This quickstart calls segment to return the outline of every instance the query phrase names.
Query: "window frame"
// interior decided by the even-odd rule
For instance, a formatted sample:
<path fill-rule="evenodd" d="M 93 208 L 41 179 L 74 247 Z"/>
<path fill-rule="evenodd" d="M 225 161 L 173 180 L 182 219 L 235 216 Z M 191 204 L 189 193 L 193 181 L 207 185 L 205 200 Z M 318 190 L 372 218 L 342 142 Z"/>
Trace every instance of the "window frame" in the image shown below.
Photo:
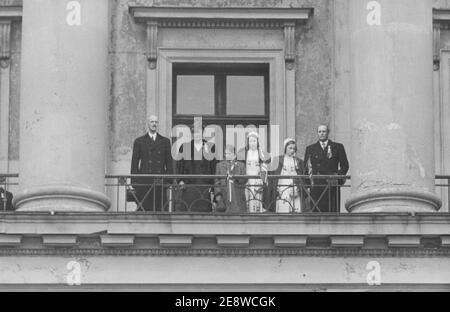
<path fill-rule="evenodd" d="M 184 120 L 191 119 L 195 116 L 202 116 L 203 119 L 212 121 L 220 119 L 222 121 L 228 120 L 236 122 L 237 121 L 247 122 L 252 120 L 256 122 L 265 121 L 268 125 L 270 118 L 270 63 L 196 63 L 174 62 L 172 70 L 172 116 L 173 120 Z M 177 77 L 180 75 L 186 76 L 205 75 L 210 75 L 214 76 L 214 114 L 177 114 Z M 250 114 L 227 114 L 227 76 L 260 76 L 264 77 L 264 115 Z"/>

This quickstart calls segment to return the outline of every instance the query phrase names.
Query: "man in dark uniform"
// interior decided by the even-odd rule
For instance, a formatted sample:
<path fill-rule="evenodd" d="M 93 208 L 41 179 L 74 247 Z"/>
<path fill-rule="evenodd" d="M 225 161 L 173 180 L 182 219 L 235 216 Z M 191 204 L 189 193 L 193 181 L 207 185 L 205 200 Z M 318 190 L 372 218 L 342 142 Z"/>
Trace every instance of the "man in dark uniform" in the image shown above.
<path fill-rule="evenodd" d="M 152 114 L 147 120 L 147 128 L 148 132 L 143 136 L 138 138 L 134 141 L 131 166 L 131 174 L 172 174 L 173 170 L 170 140 L 157 133 L 158 125 L 158 118 Z M 167 190 L 161 186 L 161 179 L 156 179 L 140 177 L 132 178 L 132 184 L 135 190 L 138 201 L 138 210 L 153 211 L 163 211 L 167 203 L 165 191 Z M 170 183 L 169 179 L 165 179 L 164 184 Z"/>
<path fill-rule="evenodd" d="M 215 175 L 216 160 L 205 156 L 211 154 L 215 154 L 215 146 L 207 143 L 203 138 L 203 128 L 200 128 L 200 131 L 195 131 L 195 126 L 191 126 L 191 130 L 193 134 L 193 140 L 180 146 L 179 154 L 183 155 L 188 152 L 187 158 L 183 157 L 177 162 L 177 174 L 184 175 Z M 212 212 L 211 194 L 213 190 L 214 183 L 214 179 L 189 178 L 191 179 L 181 179 L 179 183 L 181 187 L 181 193 L 176 201 L 176 211 L 202 212 Z"/>
<path fill-rule="evenodd" d="M 304 174 L 312 175 L 338 175 L 345 176 L 349 169 L 349 165 L 344 147 L 342 144 L 334 142 L 328 139 L 329 133 L 329 127 L 321 124 L 318 128 L 318 133 L 319 141 L 316 143 L 307 147 L 304 160 L 305 164 Z M 344 185 L 345 179 L 336 180 L 332 179 L 311 179 L 311 185 L 310 194 L 313 201 L 311 204 L 311 211 L 328 212 L 340 212 L 340 189 L 339 185 Z"/>
<path fill-rule="evenodd" d="M 13 198 L 13 197 L 12 193 L 8 192 L 1 186 L 5 184 L 5 179 L 4 177 L 0 177 L 0 212 L 7 211 L 13 211 L 14 209 L 12 202 Z"/>

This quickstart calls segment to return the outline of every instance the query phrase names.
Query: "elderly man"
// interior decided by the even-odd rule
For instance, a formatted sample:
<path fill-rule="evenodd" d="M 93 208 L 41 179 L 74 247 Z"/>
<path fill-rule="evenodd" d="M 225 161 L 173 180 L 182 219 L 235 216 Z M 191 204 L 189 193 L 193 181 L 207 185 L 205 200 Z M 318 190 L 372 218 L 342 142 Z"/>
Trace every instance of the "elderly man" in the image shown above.
<path fill-rule="evenodd" d="M 158 128 L 158 117 L 152 115 L 146 120 L 147 133 L 134 141 L 131 165 L 131 174 L 173 174 L 173 169 L 170 140 L 157 132 Z M 136 191 L 138 202 L 138 210 L 153 211 L 163 211 L 167 204 L 165 190 L 162 186 L 160 180 L 142 177 L 137 177 L 132 179 L 132 184 Z M 172 182 L 165 179 L 164 183 Z"/>
<path fill-rule="evenodd" d="M 329 139 L 329 129 L 327 125 L 320 125 L 318 128 L 318 135 L 319 141 L 316 143 L 307 147 L 306 149 L 304 161 L 306 165 L 304 170 L 305 174 L 320 175 L 346 175 L 349 169 L 349 165 L 344 147 L 342 144 L 334 142 Z M 310 194 L 312 200 L 311 211 L 328 212 L 340 212 L 340 185 L 344 184 L 346 180 L 318 179 L 311 179 L 311 190 Z"/>

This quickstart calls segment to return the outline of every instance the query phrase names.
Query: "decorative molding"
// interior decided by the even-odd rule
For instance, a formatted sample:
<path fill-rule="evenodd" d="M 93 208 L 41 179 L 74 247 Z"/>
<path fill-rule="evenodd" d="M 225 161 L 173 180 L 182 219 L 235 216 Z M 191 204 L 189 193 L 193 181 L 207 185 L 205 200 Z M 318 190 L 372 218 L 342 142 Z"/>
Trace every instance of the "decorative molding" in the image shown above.
<path fill-rule="evenodd" d="M 441 30 L 450 30 L 450 10 L 442 9 L 433 9 L 433 52 L 434 70 L 439 70 L 440 66 L 440 61 L 441 40 Z"/>
<path fill-rule="evenodd" d="M 313 8 L 238 8 L 234 7 L 230 8 L 209 8 L 187 7 L 151 7 L 129 6 L 129 12 L 136 22 L 146 23 L 147 27 L 147 56 L 150 68 L 155 70 L 158 57 L 158 27 L 173 28 L 200 28 L 209 29 L 213 28 L 272 29 L 283 28 L 284 32 L 285 48 L 285 57 L 286 67 L 290 70 L 294 69 L 295 61 L 295 29 L 297 24 L 301 22 L 305 22 L 313 15 Z"/>
<path fill-rule="evenodd" d="M 438 22 L 450 22 L 450 10 L 444 9 L 433 9 L 433 21 Z"/>
<path fill-rule="evenodd" d="M 11 25 L 12 21 L 21 20 L 22 16 L 22 7 L 18 6 L 0 6 L 0 68 L 8 68 L 10 64 L 11 50 L 11 43 L 10 39 L 11 35 Z"/>
<path fill-rule="evenodd" d="M 134 244 L 134 240 L 135 236 L 133 235 L 100 235 L 100 239 L 102 246 L 109 247 L 118 247 L 133 246 Z"/>
<path fill-rule="evenodd" d="M 440 64 L 440 57 L 441 37 L 441 25 L 438 23 L 434 23 L 433 26 L 433 56 L 434 70 L 439 70 Z"/>
<path fill-rule="evenodd" d="M 0 6 L 0 21 L 4 21 L 4 20 L 8 21 L 12 21 L 21 20 L 22 18 L 22 7 L 20 6 Z"/>
<path fill-rule="evenodd" d="M 20 245 L 22 240 L 22 235 L 10 235 L 0 234 L 0 246 L 11 246 Z"/>
<path fill-rule="evenodd" d="M 227 28 L 250 29 L 275 29 L 284 27 L 284 23 L 276 21 L 257 21 L 251 20 L 245 21 L 229 20 L 225 21 L 211 20 L 206 20 L 202 21 L 198 20 L 162 20 L 159 25 L 164 28 Z"/>
<path fill-rule="evenodd" d="M 338 248 L 354 247 L 355 248 L 359 247 L 363 247 L 364 243 L 364 236 L 331 236 L 331 247 Z"/>
<path fill-rule="evenodd" d="M 151 21 L 147 22 L 147 61 L 148 59 L 150 69 L 156 69 L 157 58 L 158 56 L 157 50 L 158 46 L 157 44 L 158 38 L 158 22 L 156 21 Z"/>
<path fill-rule="evenodd" d="M 450 248 L 432 249 L 405 248 L 385 249 L 340 248 L 334 249 L 285 248 L 267 249 L 240 249 L 232 248 L 210 249 L 171 248 L 153 249 L 133 249 L 115 248 L 93 249 L 61 248 L 54 249 L 18 248 L 0 248 L 0 257 L 32 256 L 74 256 L 141 256 L 145 257 L 152 256 L 170 257 L 177 256 L 208 257 L 264 257 L 268 256 L 303 257 L 360 257 L 364 258 L 379 257 L 399 258 L 397 257 L 412 258 L 445 257 L 450 257 Z"/>
<path fill-rule="evenodd" d="M 295 22 L 308 20 L 313 13 L 313 8 L 260 8 L 238 7 L 224 7 L 220 8 L 202 7 L 151 7 L 137 6 L 129 5 L 129 13 L 138 21 L 157 20 L 173 20 L 218 21 L 223 22 L 232 20 L 235 21 L 247 21 L 251 20 L 260 21 L 293 21 Z"/>
<path fill-rule="evenodd" d="M 307 243 L 307 236 L 275 236 L 274 239 L 274 245 L 275 247 L 286 248 L 295 248 L 306 247 Z"/>
<path fill-rule="evenodd" d="M 288 70 L 292 70 L 294 68 L 295 62 L 295 26 L 296 26 L 295 22 L 286 22 L 284 25 L 284 29 L 285 51 L 285 58 L 286 66 Z"/>
<path fill-rule="evenodd" d="M 47 235 L 42 235 L 42 241 L 44 246 L 51 246 L 58 247 L 73 246 L 77 245 L 77 235 L 49 235 L 45 234 Z"/>
<path fill-rule="evenodd" d="M 382 250 L 386 251 L 406 248 L 412 250 L 428 250 L 430 246 L 437 249 L 447 249 L 450 245 L 450 235 L 433 236 L 431 246 L 430 242 L 430 236 L 410 235 L 398 235 L 376 236 L 378 240 L 386 240 L 389 244 L 373 244 L 373 236 L 353 235 L 311 236 L 305 235 L 264 235 L 264 248 L 260 243 L 252 245 L 252 239 L 262 238 L 262 235 L 201 235 L 197 236 L 191 235 L 159 235 L 159 247 L 155 247 L 154 243 L 156 236 L 143 235 L 139 236 L 124 234 L 101 234 L 96 237 L 90 236 L 90 240 L 94 239 L 102 244 L 91 245 L 93 250 L 103 250 L 107 247 L 114 247 L 123 251 L 136 249 L 135 240 L 139 237 L 139 249 L 146 250 L 172 249 L 171 253 L 178 254 L 178 251 L 188 249 L 197 251 L 195 239 L 207 238 L 208 244 L 202 243 L 202 250 L 216 250 L 224 247 L 234 249 L 237 256 L 243 253 L 247 255 L 249 250 L 254 249 L 257 245 L 261 250 L 296 249 L 308 249 L 331 250 L 339 249 L 354 250 L 362 249 L 369 250 Z M 38 237 L 34 234 L 30 236 L 15 234 L 0 234 L 0 253 L 9 246 L 13 246 L 18 249 L 27 249 L 32 244 L 34 250 L 45 249 L 49 246 L 56 247 L 71 247 L 75 250 L 84 250 L 85 243 L 84 239 L 85 235 L 79 237 L 75 234 L 59 235 L 44 234 Z M 328 240 L 329 244 L 323 244 Z"/>
<path fill-rule="evenodd" d="M 11 21 L 5 20 L 0 20 L 0 67 L 5 68 L 9 67 L 10 63 L 11 51 L 11 43 L 10 39 L 11 35 Z"/>
<path fill-rule="evenodd" d="M 227 235 L 223 236 L 218 236 L 216 237 L 217 241 L 217 246 L 220 247 L 239 247 L 244 248 L 249 247 L 250 243 L 250 236 L 246 235 Z"/>
<path fill-rule="evenodd" d="M 159 235 L 159 241 L 160 247 L 167 248 L 182 248 L 191 247 L 192 243 L 192 239 L 193 237 L 189 235 Z"/>
<path fill-rule="evenodd" d="M 400 248 L 417 248 L 421 246 L 421 236 L 411 236 L 399 235 L 397 236 L 388 236 L 388 245 L 389 247 Z"/>

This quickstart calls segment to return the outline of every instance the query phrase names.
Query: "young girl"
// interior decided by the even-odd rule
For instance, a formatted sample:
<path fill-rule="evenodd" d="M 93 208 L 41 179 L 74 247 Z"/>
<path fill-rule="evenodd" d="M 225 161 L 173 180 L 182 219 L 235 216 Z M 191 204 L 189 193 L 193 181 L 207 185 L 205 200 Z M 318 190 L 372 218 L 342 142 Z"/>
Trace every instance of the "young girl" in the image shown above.
<path fill-rule="evenodd" d="M 303 205 L 303 198 L 301 190 L 300 180 L 295 180 L 291 178 L 279 178 L 278 182 L 274 181 L 275 184 L 277 197 L 276 208 L 276 213 L 298 213 L 302 211 Z M 303 168 L 303 161 L 295 156 L 297 150 L 296 143 L 293 139 L 288 138 L 284 142 L 284 155 L 280 157 L 278 162 L 279 166 L 275 172 L 273 172 L 274 175 L 291 176 L 301 175 Z"/>
<path fill-rule="evenodd" d="M 260 147 L 259 140 L 259 135 L 255 132 L 250 132 L 247 138 L 246 147 L 244 152 L 246 156 L 244 156 L 247 175 L 256 176 L 260 176 L 260 178 L 249 179 L 245 191 L 247 206 L 247 211 L 250 213 L 262 213 L 266 211 L 263 206 L 263 193 L 264 193 L 267 175 L 267 163 L 269 160 L 267 154 L 263 153 Z"/>
<path fill-rule="evenodd" d="M 245 187 L 246 179 L 228 178 L 230 179 L 216 179 L 215 183 L 216 187 L 216 195 L 223 195 L 215 200 L 217 207 L 226 206 L 224 210 L 228 213 L 245 213 L 246 209 L 245 200 L 246 200 L 244 191 Z M 246 173 L 244 164 L 236 160 L 236 156 L 234 146 L 227 145 L 225 149 L 225 159 L 217 164 L 216 169 L 216 175 L 227 175 L 231 177 L 238 175 L 245 175 Z"/>

